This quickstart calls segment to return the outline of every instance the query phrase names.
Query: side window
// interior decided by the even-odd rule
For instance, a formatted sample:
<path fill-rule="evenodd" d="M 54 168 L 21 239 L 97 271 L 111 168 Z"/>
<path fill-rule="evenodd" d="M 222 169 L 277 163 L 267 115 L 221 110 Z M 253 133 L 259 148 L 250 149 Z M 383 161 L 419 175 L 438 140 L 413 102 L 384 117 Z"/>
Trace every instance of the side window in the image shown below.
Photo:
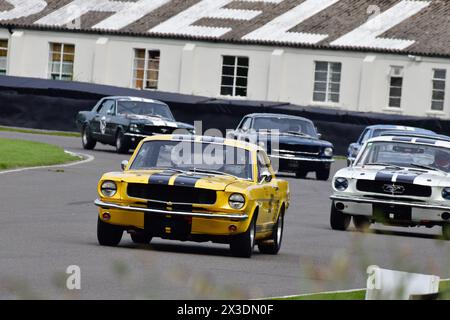
<path fill-rule="evenodd" d="M 370 131 L 368 128 L 361 136 L 359 143 L 362 144 L 369 139 L 370 135 Z"/>
<path fill-rule="evenodd" d="M 262 173 L 265 171 L 269 170 L 269 166 L 270 162 L 266 154 L 260 151 L 257 153 L 258 165 L 258 179 L 260 182 L 262 175 Z"/>
<path fill-rule="evenodd" d="M 98 111 L 99 114 L 104 115 L 110 114 L 110 112 L 113 112 L 115 107 L 115 101 L 113 100 L 107 100 L 104 102 L 103 103 Z"/>
<path fill-rule="evenodd" d="M 243 131 L 247 131 L 251 128 L 251 124 L 252 120 L 251 118 L 246 118 L 241 125 L 240 129 Z"/>

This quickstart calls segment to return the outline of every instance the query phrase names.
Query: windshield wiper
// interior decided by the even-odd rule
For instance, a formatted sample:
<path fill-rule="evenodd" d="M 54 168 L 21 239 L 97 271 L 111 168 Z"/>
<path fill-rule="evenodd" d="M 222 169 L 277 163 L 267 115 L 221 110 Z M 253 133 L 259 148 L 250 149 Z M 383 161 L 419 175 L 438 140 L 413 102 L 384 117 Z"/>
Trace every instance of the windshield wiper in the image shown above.
<path fill-rule="evenodd" d="M 188 171 L 192 172 L 196 172 L 203 173 L 209 174 L 208 173 L 212 174 L 216 174 L 229 176 L 234 178 L 237 179 L 238 179 L 238 177 L 231 174 L 226 173 L 221 171 L 205 169 L 199 169 L 195 168 Z"/>
<path fill-rule="evenodd" d="M 311 138 L 313 137 L 309 135 L 301 132 L 292 131 L 288 131 L 285 133 L 296 135 L 307 137 L 311 137 Z"/>
<path fill-rule="evenodd" d="M 443 170 L 430 166 L 426 165 L 423 165 L 411 163 L 409 165 L 416 168 L 428 170 L 433 171 L 438 171 L 446 174 L 448 173 Z"/>
<path fill-rule="evenodd" d="M 168 167 L 143 167 L 138 169 L 149 170 L 162 170 L 171 171 L 179 173 L 186 173 L 187 171 L 179 169 L 172 168 Z"/>
<path fill-rule="evenodd" d="M 379 162 L 380 163 L 368 163 L 364 165 L 368 166 L 366 165 L 373 166 L 383 166 L 391 168 L 401 169 L 405 169 L 404 168 L 400 166 L 387 163 L 383 163 Z"/>

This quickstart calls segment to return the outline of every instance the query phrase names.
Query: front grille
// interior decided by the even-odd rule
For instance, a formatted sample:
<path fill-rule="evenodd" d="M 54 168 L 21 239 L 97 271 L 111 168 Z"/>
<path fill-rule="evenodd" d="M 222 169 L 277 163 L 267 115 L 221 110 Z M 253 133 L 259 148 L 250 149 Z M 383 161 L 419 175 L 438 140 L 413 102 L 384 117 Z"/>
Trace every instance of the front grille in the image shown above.
<path fill-rule="evenodd" d="M 178 128 L 163 126 L 157 126 L 147 125 L 143 127 L 144 132 L 142 133 L 147 134 L 171 134 Z"/>
<path fill-rule="evenodd" d="M 312 154 L 316 155 L 320 154 L 321 148 L 320 146 L 299 145 L 289 144 L 280 143 L 279 147 L 280 151 L 290 151 L 294 153 L 303 154 Z"/>
<path fill-rule="evenodd" d="M 128 185 L 127 192 L 128 196 L 135 198 L 175 203 L 198 204 L 206 204 L 211 205 L 216 202 L 216 191 L 189 187 L 151 184 L 142 184 L 130 183 Z"/>
<path fill-rule="evenodd" d="M 374 193 L 402 196 L 430 197 L 432 193 L 431 187 L 406 183 L 394 183 L 382 181 L 362 180 L 358 180 L 356 186 L 358 191 Z M 394 185 L 400 187 L 396 192 L 386 191 L 389 187 Z"/>

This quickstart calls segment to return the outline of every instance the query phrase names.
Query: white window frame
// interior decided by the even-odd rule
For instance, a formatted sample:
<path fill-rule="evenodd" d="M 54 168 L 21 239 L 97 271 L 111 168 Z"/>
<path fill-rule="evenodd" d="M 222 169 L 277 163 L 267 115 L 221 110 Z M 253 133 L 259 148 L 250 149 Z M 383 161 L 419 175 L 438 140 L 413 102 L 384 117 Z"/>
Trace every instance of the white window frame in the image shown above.
<path fill-rule="evenodd" d="M 222 66 L 221 79 L 220 92 L 220 96 L 245 98 L 248 97 L 248 86 L 249 78 L 250 62 L 250 58 L 247 56 L 222 55 Z M 233 79 L 233 85 L 225 85 L 223 82 L 223 78 L 226 77 L 231 78 L 231 75 L 223 75 L 223 67 L 232 67 L 234 72 L 232 77 Z M 247 80 L 247 84 L 245 87 L 236 85 L 238 78 L 244 78 Z M 244 77 L 238 75 L 238 68 L 243 68 L 247 69 L 247 75 Z M 232 95 L 226 95 L 222 94 L 222 89 L 225 88 L 232 88 Z M 234 60 L 234 64 L 232 65 L 225 64 L 225 57 L 232 57 Z M 239 65 L 238 62 L 240 58 L 247 59 L 248 63 L 248 66 Z M 237 89 L 246 89 L 246 95 L 237 95 Z"/>
<path fill-rule="evenodd" d="M 5 38 L 7 39 L 0 39 L 0 40 L 5 41 L 6 41 L 6 47 L 0 47 L 0 51 L 6 51 L 5 62 L 5 67 L 4 69 L 0 69 L 0 75 L 7 75 L 8 73 L 8 62 L 9 44 L 9 39 Z"/>
<path fill-rule="evenodd" d="M 159 86 L 160 67 L 161 59 L 161 51 L 157 49 L 134 48 L 133 52 L 134 56 L 133 58 L 132 77 L 132 88 L 136 89 L 145 90 L 158 90 Z M 141 58 L 137 58 L 137 50 L 142 50 L 145 52 L 144 57 L 144 70 L 142 79 L 136 77 L 137 69 L 135 64 L 137 59 L 143 59 Z M 153 59 L 152 60 L 158 61 L 158 69 L 149 69 L 150 57 L 150 52 L 159 52 L 159 60 Z M 149 80 L 148 77 L 148 71 L 157 71 L 157 78 Z M 151 81 L 156 82 L 156 87 L 146 87 L 146 84 Z M 142 88 L 137 86 L 137 80 L 142 80 Z"/>
<path fill-rule="evenodd" d="M 431 104 L 430 108 L 431 112 L 437 112 L 437 113 L 446 111 L 445 110 L 446 95 L 447 83 L 447 73 L 448 75 L 447 69 L 443 68 L 433 68 L 432 73 L 432 81 L 431 100 Z M 436 91 L 441 92 L 443 92 L 444 96 L 442 100 L 440 100 L 433 99 L 433 96 Z M 440 81 L 444 82 L 444 88 L 442 89 L 435 89 L 434 84 L 435 81 Z M 435 102 L 440 102 L 442 101 L 442 109 L 434 109 L 433 106 L 433 102 L 437 101 Z M 445 78 L 436 78 L 436 72 L 438 71 L 444 71 L 445 73 Z"/>
<path fill-rule="evenodd" d="M 75 48 L 76 48 L 75 44 L 63 43 L 54 42 L 50 42 L 49 45 L 49 79 L 53 79 L 53 74 L 57 75 L 57 78 L 53 80 L 58 80 L 73 81 L 74 77 L 75 52 Z M 64 55 L 73 55 L 74 61 L 71 63 L 72 67 L 72 72 L 70 73 L 63 73 L 63 65 L 65 64 L 64 59 Z M 53 50 L 53 45 L 61 45 L 61 51 L 59 52 L 60 56 L 60 60 L 59 61 L 53 60 L 53 54 L 58 52 Z M 74 48 L 74 53 L 64 53 L 64 50 L 65 46 L 73 46 Z M 53 64 L 55 63 L 59 63 L 59 69 L 58 73 L 54 73 L 53 70 Z M 63 75 L 68 76 L 70 76 L 70 80 L 63 78 Z"/>
<path fill-rule="evenodd" d="M 401 110 L 402 108 L 403 97 L 404 77 L 404 67 L 402 66 L 391 66 L 391 68 L 388 79 L 389 79 L 388 90 L 388 100 L 387 105 L 389 110 Z M 398 86 L 393 86 L 392 83 L 392 79 L 394 78 L 398 78 L 402 79 L 402 83 L 400 87 Z M 392 96 L 391 93 L 392 89 L 400 89 L 401 93 L 400 96 Z M 391 106 L 391 99 L 394 99 L 400 99 L 400 103 L 399 106 Z M 395 70 L 399 70 L 399 74 L 394 74 Z"/>
<path fill-rule="evenodd" d="M 313 91 L 313 95 L 312 99 L 313 103 L 327 103 L 337 105 L 340 103 L 341 99 L 342 74 L 342 69 L 343 65 L 342 62 L 324 61 L 315 60 L 314 63 L 314 76 Z M 324 72 L 317 70 L 318 63 L 326 63 L 327 65 L 326 77 L 326 81 L 318 81 L 316 77 L 316 72 Z M 332 72 L 333 74 L 332 67 L 333 65 L 340 65 L 340 69 L 339 76 L 340 74 L 339 82 L 332 82 Z M 325 83 L 325 91 L 316 91 L 315 89 L 316 83 Z M 325 100 L 316 100 L 314 96 L 316 93 L 325 94 Z M 331 84 L 339 84 L 339 91 L 337 92 L 331 91 Z M 330 97 L 333 93 L 333 95 L 338 95 L 338 101 L 332 101 Z"/>

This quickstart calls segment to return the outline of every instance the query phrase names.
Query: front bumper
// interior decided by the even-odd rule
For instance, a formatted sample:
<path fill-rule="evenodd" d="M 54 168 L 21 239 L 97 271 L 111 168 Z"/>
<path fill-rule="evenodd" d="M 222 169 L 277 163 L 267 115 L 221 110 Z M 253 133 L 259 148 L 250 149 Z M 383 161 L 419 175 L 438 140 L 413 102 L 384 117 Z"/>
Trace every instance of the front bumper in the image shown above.
<path fill-rule="evenodd" d="M 125 211 L 138 212 L 143 212 L 164 215 L 183 216 L 199 218 L 216 219 L 238 220 L 238 221 L 247 219 L 249 215 L 243 214 L 233 214 L 221 213 L 199 212 L 188 212 L 174 211 L 155 209 L 139 207 L 125 206 L 111 203 L 107 203 L 98 199 L 93 203 L 97 206 L 104 209 L 117 209 Z"/>
<path fill-rule="evenodd" d="M 372 217 L 374 216 L 374 206 L 378 205 L 388 207 L 394 208 L 398 207 L 409 208 L 411 209 L 411 222 L 422 223 L 433 222 L 437 224 L 441 224 L 450 221 L 443 218 L 450 213 L 450 206 L 427 204 L 425 203 L 409 202 L 394 200 L 384 200 L 369 198 L 353 197 L 333 195 L 329 198 L 334 201 L 335 205 L 339 203 L 343 205 L 344 209 L 340 210 L 343 213 L 351 215 L 356 215 Z"/>
<path fill-rule="evenodd" d="M 334 159 L 328 158 L 301 157 L 292 157 L 280 155 L 270 155 L 271 161 L 274 168 L 279 171 L 286 172 L 293 172 L 306 171 L 310 172 L 312 171 L 328 169 L 332 166 L 330 165 L 335 162 Z"/>

